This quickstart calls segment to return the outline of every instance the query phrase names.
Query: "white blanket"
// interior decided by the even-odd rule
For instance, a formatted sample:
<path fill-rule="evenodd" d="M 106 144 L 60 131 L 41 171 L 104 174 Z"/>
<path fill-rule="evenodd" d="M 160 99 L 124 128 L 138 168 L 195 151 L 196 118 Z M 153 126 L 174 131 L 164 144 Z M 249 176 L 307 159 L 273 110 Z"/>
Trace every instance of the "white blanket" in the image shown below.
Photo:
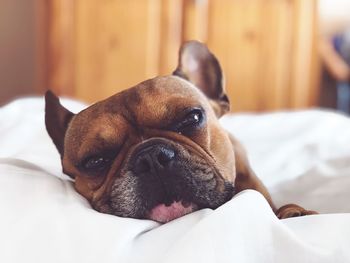
<path fill-rule="evenodd" d="M 294 202 L 326 214 L 279 220 L 275 217 L 264 198 L 257 192 L 250 190 L 240 193 L 230 201 L 214 211 L 209 209 L 198 211 L 163 225 L 147 220 L 128 219 L 99 213 L 91 209 L 86 200 L 76 193 L 70 180 L 62 174 L 59 156 L 44 128 L 43 98 L 21 99 L 0 109 L 0 262 L 51 262 L 95 262 L 270 262 L 350 262 L 350 120 L 338 114 L 316 110 L 255 115 L 234 115 L 223 118 L 222 124 L 246 145 L 252 167 L 269 188 L 277 205 Z M 64 99 L 64 104 L 73 111 L 82 110 L 83 104 Z"/>

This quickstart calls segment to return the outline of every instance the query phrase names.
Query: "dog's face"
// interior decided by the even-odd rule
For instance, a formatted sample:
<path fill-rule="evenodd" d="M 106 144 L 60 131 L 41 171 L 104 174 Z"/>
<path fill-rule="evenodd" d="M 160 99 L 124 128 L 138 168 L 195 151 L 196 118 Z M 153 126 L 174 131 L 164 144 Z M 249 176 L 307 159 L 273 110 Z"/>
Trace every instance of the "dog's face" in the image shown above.
<path fill-rule="evenodd" d="M 230 199 L 234 193 L 233 183 L 235 178 L 234 152 L 228 136 L 217 120 L 228 108 L 228 101 L 223 91 L 220 66 L 215 58 L 204 45 L 197 42 L 189 42 L 182 47 L 180 53 L 179 66 L 172 76 L 158 77 L 143 82 L 131 88 L 93 105 L 75 115 L 61 106 L 57 98 L 50 91 L 46 96 L 46 127 L 61 155 L 64 172 L 74 178 L 77 191 L 87 198 L 94 208 L 98 211 L 124 217 L 146 218 L 161 222 L 166 222 L 201 208 L 216 208 Z"/>

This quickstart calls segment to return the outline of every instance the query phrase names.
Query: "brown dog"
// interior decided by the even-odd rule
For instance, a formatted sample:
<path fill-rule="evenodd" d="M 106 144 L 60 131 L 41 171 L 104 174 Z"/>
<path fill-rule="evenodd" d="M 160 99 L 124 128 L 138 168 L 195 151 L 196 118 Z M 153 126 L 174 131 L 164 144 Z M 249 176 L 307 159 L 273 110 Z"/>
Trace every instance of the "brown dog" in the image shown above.
<path fill-rule="evenodd" d="M 279 218 L 310 214 L 315 213 L 294 205 L 287 205 L 276 211 L 275 207 L 267 190 L 251 169 L 242 146 L 220 126 L 218 119 L 229 110 L 229 100 L 225 93 L 221 68 L 215 56 L 201 43 L 192 41 L 184 44 L 180 51 L 179 64 L 173 75 L 153 78 L 95 104 L 75 115 L 63 107 L 56 96 L 48 90 L 46 94 L 46 128 L 61 156 L 63 171 L 74 179 L 76 190 L 86 198 L 97 211 L 124 217 L 146 218 L 161 222 L 166 222 L 202 208 L 216 208 L 229 200 L 237 193 L 245 189 L 254 189 L 263 194 Z"/>

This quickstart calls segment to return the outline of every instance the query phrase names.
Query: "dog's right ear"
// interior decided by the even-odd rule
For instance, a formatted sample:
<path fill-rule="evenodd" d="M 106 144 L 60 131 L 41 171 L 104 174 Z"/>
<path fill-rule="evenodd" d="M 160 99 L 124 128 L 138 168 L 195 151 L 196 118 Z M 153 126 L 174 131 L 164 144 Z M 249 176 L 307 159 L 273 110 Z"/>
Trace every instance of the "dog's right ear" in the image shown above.
<path fill-rule="evenodd" d="M 205 94 L 209 100 L 217 116 L 220 117 L 230 110 L 230 103 L 225 91 L 224 83 L 224 79 L 221 67 L 216 57 L 211 52 L 205 44 L 197 41 L 188 41 L 183 44 L 180 49 L 178 66 L 172 74 L 185 79 L 193 84 Z"/>
<path fill-rule="evenodd" d="M 57 96 L 49 90 L 45 95 L 45 122 L 47 131 L 52 140 L 60 154 L 62 160 L 64 149 L 64 141 L 65 135 L 68 125 L 74 114 L 62 106 Z"/>

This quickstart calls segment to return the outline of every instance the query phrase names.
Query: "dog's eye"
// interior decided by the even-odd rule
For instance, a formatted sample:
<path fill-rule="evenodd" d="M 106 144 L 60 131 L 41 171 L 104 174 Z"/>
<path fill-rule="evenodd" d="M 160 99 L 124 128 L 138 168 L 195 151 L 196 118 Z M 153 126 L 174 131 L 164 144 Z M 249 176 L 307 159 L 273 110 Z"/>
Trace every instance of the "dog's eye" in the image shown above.
<path fill-rule="evenodd" d="M 176 130 L 179 132 L 187 132 L 191 131 L 196 128 L 200 126 L 203 122 L 204 118 L 204 114 L 202 109 L 194 109 L 185 115 L 185 116 L 176 126 Z"/>
<path fill-rule="evenodd" d="M 83 165 L 85 169 L 95 171 L 100 171 L 106 168 L 110 162 L 111 160 L 110 158 L 106 157 L 98 156 L 94 156 L 96 157 L 91 157 L 86 160 Z"/>

